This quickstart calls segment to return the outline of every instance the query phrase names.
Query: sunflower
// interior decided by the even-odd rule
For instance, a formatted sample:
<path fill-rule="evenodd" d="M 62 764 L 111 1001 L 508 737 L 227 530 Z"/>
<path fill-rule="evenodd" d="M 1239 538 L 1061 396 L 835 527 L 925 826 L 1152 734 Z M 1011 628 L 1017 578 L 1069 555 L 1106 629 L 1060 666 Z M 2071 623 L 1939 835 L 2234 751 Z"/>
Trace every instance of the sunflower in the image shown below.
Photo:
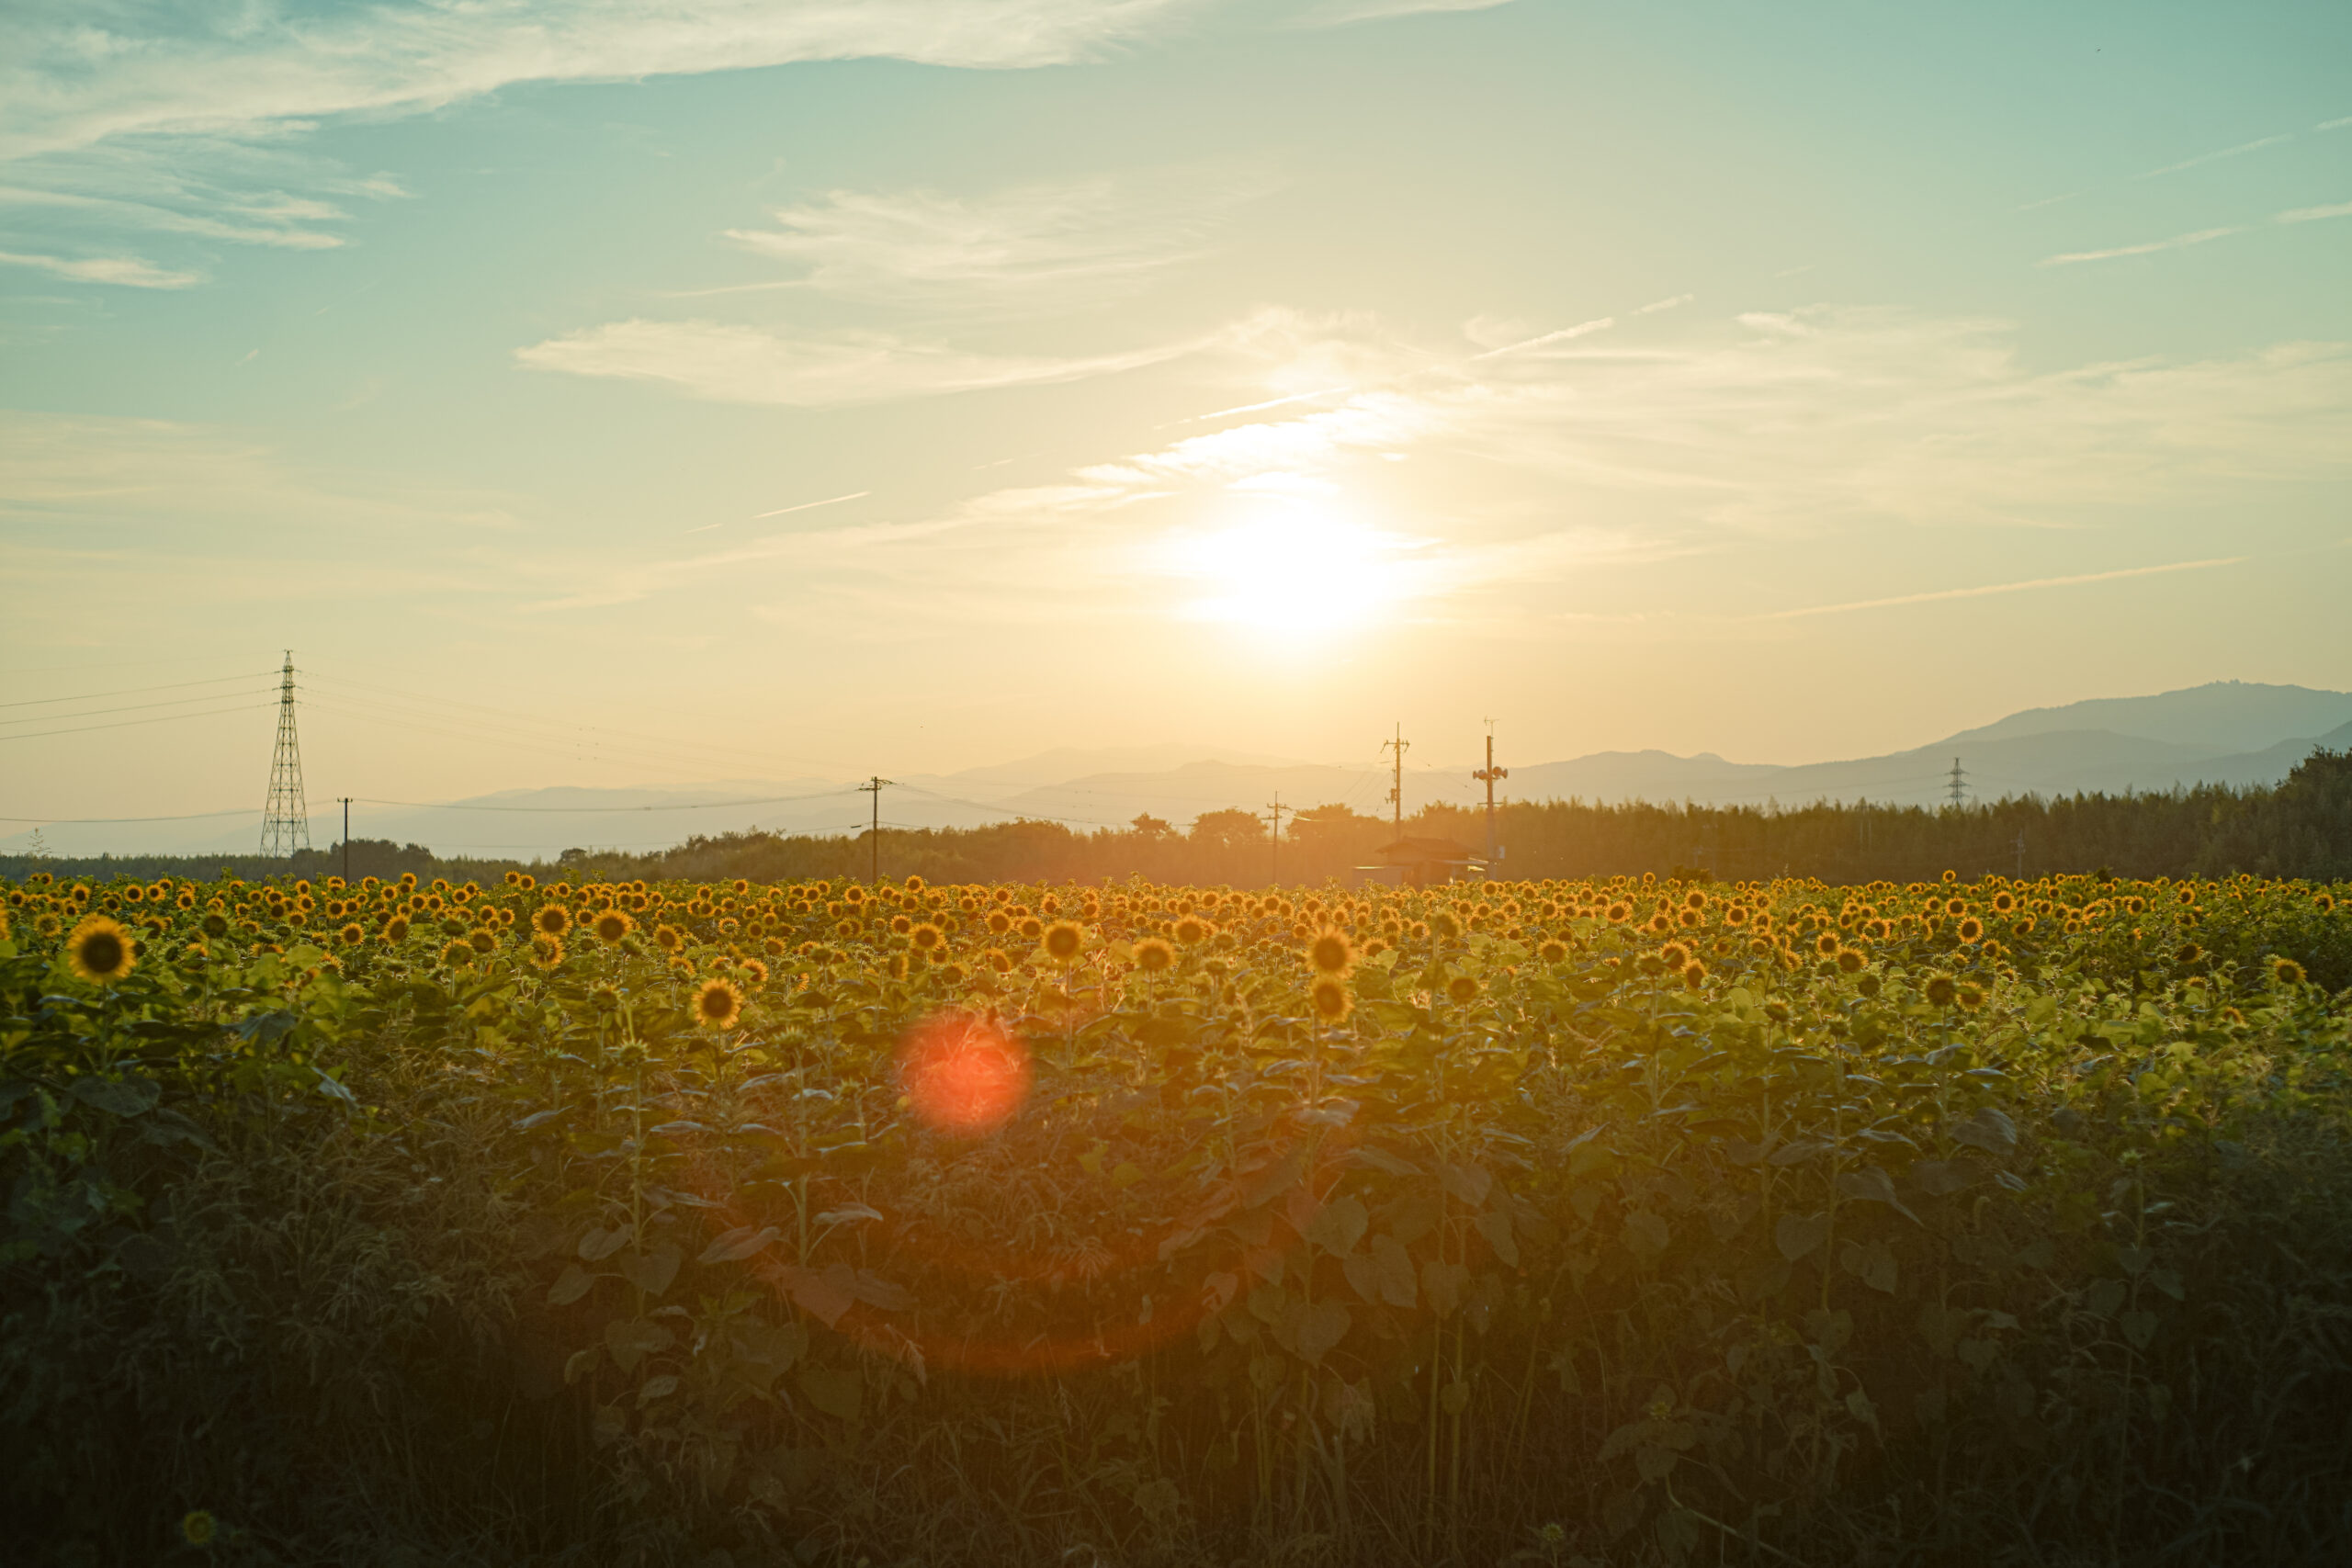
<path fill-rule="evenodd" d="M 1702 962 L 1693 958 L 1681 969 L 1681 977 L 1686 987 L 1695 992 L 1704 987 L 1708 973 Z"/>
<path fill-rule="evenodd" d="M 1476 979 L 1467 975 L 1455 975 L 1446 984 L 1446 994 L 1451 1000 L 1457 1004 L 1466 1005 L 1476 999 L 1480 992 L 1480 985 Z"/>
<path fill-rule="evenodd" d="M 657 946 L 666 953 L 676 953 L 684 942 L 684 934 L 674 927 L 664 923 L 657 925 L 653 933 L 653 939 Z"/>
<path fill-rule="evenodd" d="M 390 944 L 397 944 L 405 941 L 410 933 L 410 922 L 406 917 L 396 915 L 386 922 L 382 933 L 383 940 Z"/>
<path fill-rule="evenodd" d="M 1000 974 L 1009 973 L 1013 966 L 1012 958 L 1001 949 L 991 947 L 985 952 L 983 958 L 989 968 Z"/>
<path fill-rule="evenodd" d="M 542 934 L 532 937 L 530 947 L 530 961 L 538 968 L 551 971 L 560 966 L 565 955 L 565 947 L 559 938 Z"/>
<path fill-rule="evenodd" d="M 933 950 L 941 946 L 945 940 L 944 932 L 934 924 L 924 922 L 912 926 L 906 933 L 913 949 L 927 954 Z"/>
<path fill-rule="evenodd" d="M 1957 995 L 1957 984 L 1950 976 L 1938 975 L 1929 977 L 1923 988 L 1924 997 L 1933 1006 L 1947 1007 L 1952 1004 Z"/>
<path fill-rule="evenodd" d="M 1657 954 L 1658 962 L 1667 968 L 1679 971 L 1692 957 L 1689 949 L 1679 942 L 1666 944 Z"/>
<path fill-rule="evenodd" d="M 1317 935 L 1308 948 L 1307 956 L 1311 967 L 1320 976 L 1343 976 L 1352 969 L 1356 955 L 1346 933 L 1335 928 L 1329 928 Z"/>
<path fill-rule="evenodd" d="M 1866 966 L 1868 961 L 1864 953 L 1853 948 L 1841 948 L 1836 954 L 1835 960 L 1838 967 L 1843 974 L 1851 975 L 1858 973 Z"/>
<path fill-rule="evenodd" d="M 550 903 L 543 906 L 535 912 L 531 920 L 533 930 L 547 936 L 560 938 L 569 931 L 571 921 L 569 910 L 560 904 Z"/>
<path fill-rule="evenodd" d="M 65 950 L 71 970 L 83 980 L 99 984 L 111 984 L 126 976 L 137 964 L 130 933 L 121 925 L 105 915 L 90 915 L 79 922 L 67 938 Z"/>
<path fill-rule="evenodd" d="M 1034 919 L 1022 921 L 1023 934 L 1040 939 L 1047 956 L 1059 964 L 1068 964 L 1077 958 L 1083 945 L 1084 931 L 1075 921 L 1057 920 L 1050 927 L 1033 931 L 1029 929 L 1038 924 Z M 1142 943 L 1136 949 L 1138 964 L 1144 963 Z M 1162 963 L 1146 967 L 1165 968 L 1168 963 Z M 1159 943 L 1163 950 L 1166 943 Z"/>
<path fill-rule="evenodd" d="M 1463 929 L 1460 919 L 1452 911 L 1441 909 L 1432 915 L 1428 923 L 1430 930 L 1440 938 L 1449 942 L 1460 938 Z"/>
<path fill-rule="evenodd" d="M 1197 946 L 1208 940 L 1215 929 L 1211 924 L 1195 916 L 1188 914 L 1178 920 L 1173 929 L 1173 934 L 1177 942 L 1187 947 Z"/>
<path fill-rule="evenodd" d="M 633 929 L 635 922 L 628 913 L 618 908 L 607 908 L 598 912 L 589 923 L 589 929 L 598 940 L 607 944 L 616 943 Z"/>
<path fill-rule="evenodd" d="M 1329 1023 L 1336 1023 L 1347 1019 L 1352 1008 L 1352 998 L 1346 986 L 1335 976 L 1326 974 L 1317 979 L 1310 988 L 1309 996 L 1313 1011 L 1319 1020 Z"/>
<path fill-rule="evenodd" d="M 1973 943 L 1983 937 L 1984 929 L 1981 920 L 1972 917 L 1961 920 L 1958 930 L 1959 938 L 1964 943 Z"/>
<path fill-rule="evenodd" d="M 2271 972 L 2274 982 L 2281 986 L 2293 986 L 2302 984 L 2306 977 L 2303 966 L 2290 958 L 2280 957 L 2273 960 Z"/>
<path fill-rule="evenodd" d="M 1955 986 L 1955 999 L 1962 1008 L 1972 1010 L 1981 1008 L 1986 999 L 1986 992 L 1981 985 L 1973 981 L 1962 981 Z"/>
<path fill-rule="evenodd" d="M 2177 962 L 2185 964 L 2196 963 L 2203 954 L 2201 948 L 2193 942 L 2183 944 L 2177 952 L 2175 955 Z"/>
<path fill-rule="evenodd" d="M 765 983 L 769 977 L 769 971 L 766 964 L 758 959 L 745 959 L 741 963 L 740 971 L 746 984 L 754 986 Z"/>
<path fill-rule="evenodd" d="M 342 927 L 337 935 L 339 941 L 347 945 L 356 943 L 364 939 L 365 933 L 364 929 L 356 922 L 350 922 Z"/>
<path fill-rule="evenodd" d="M 715 977 L 704 981 L 697 988 L 693 998 L 693 1013 L 697 1022 L 717 1030 L 731 1028 L 741 1017 L 743 1004 L 743 992 L 729 981 Z"/>
<path fill-rule="evenodd" d="M 209 1547 L 217 1539 L 218 1526 L 214 1516 L 207 1510 L 195 1510 L 185 1514 L 178 1526 L 184 1540 L 190 1546 L 201 1549 Z"/>
<path fill-rule="evenodd" d="M 1032 942 L 1037 942 L 1042 938 L 1045 929 L 1044 922 L 1035 916 L 1023 918 L 1018 921 L 1017 930 L 1023 939 Z"/>
<path fill-rule="evenodd" d="M 1544 940 L 1537 949 L 1537 957 L 1547 965 L 1556 965 L 1566 961 L 1569 954 L 1569 948 L 1563 942 L 1555 938 Z"/>
<path fill-rule="evenodd" d="M 1157 937 L 1148 937 L 1136 942 L 1133 951 L 1135 964 L 1146 974 L 1158 975 L 1172 967 L 1176 957 L 1173 948 L 1165 941 Z"/>
<path fill-rule="evenodd" d="M 453 967 L 461 966 L 471 962 L 476 953 L 470 943 L 461 939 L 451 939 L 445 945 L 441 953 L 441 963 Z"/>
<path fill-rule="evenodd" d="M 465 940 L 476 953 L 486 954 L 493 951 L 497 944 L 497 935 L 487 929 L 477 929 L 469 933 Z"/>

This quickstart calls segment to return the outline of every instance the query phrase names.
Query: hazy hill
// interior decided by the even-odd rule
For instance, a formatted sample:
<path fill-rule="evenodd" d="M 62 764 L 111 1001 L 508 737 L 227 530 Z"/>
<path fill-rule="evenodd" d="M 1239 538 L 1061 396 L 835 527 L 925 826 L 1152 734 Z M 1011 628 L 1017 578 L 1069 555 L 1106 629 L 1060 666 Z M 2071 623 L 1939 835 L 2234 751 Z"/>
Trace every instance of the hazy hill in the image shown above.
<path fill-rule="evenodd" d="M 1929 744 L 1883 756 L 1797 765 L 1739 763 L 1712 753 L 1603 752 L 1561 761 L 1513 763 L 1502 795 L 1512 800 L 1661 801 L 1727 806 L 1867 800 L 1930 806 L 1944 799 L 1956 756 L 1973 797 L 2162 790 L 2204 783 L 2242 786 L 2277 783 L 2317 745 L 2352 749 L 2352 694 L 2228 682 L 2143 697 L 2098 699 L 2017 714 Z M 947 774 L 905 774 L 881 793 L 882 823 L 899 829 L 972 827 L 1024 817 L 1061 820 L 1079 829 L 1125 826 L 1145 813 L 1182 828 L 1205 812 L 1231 807 L 1261 813 L 1278 795 L 1287 810 L 1338 802 L 1367 816 L 1386 816 L 1387 771 L 1317 764 L 1203 745 L 1058 749 Z M 356 837 L 426 844 L 445 853 L 551 855 L 570 846 L 644 850 L 753 827 L 786 833 L 848 834 L 870 822 L 874 801 L 852 779 L 734 780 L 668 788 L 516 790 L 424 808 L 363 804 L 352 821 Z M 259 812 L 196 821 L 50 827 L 42 835 L 51 852 L 89 855 L 107 851 L 192 853 L 251 850 Z M 1406 812 L 1437 802 L 1469 806 L 1483 798 L 1469 762 L 1408 767 L 1403 779 Z M 314 843 L 336 840 L 341 820 L 323 801 L 311 818 Z M 22 851 L 30 832 L 0 838 L 0 849 Z"/>

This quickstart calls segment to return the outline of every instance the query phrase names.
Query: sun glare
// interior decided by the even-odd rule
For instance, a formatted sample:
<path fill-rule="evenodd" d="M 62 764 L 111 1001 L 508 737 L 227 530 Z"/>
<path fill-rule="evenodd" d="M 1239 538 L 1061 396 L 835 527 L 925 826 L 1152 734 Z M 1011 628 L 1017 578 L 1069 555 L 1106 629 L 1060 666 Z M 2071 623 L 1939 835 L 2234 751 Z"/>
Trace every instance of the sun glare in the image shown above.
<path fill-rule="evenodd" d="M 1193 587 L 1181 610 L 1187 618 L 1226 624 L 1280 637 L 1317 637 L 1362 626 L 1422 588 L 1415 541 L 1356 523 L 1322 502 L 1284 499 L 1261 505 L 1244 522 L 1174 536 L 1164 546 L 1164 569 Z"/>

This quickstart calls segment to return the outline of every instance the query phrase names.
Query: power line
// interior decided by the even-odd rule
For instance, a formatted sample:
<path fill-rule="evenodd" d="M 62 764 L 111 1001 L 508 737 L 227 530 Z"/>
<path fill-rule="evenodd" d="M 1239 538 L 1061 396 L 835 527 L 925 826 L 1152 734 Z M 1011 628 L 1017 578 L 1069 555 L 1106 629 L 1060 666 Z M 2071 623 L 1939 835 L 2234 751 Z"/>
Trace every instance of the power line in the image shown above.
<path fill-rule="evenodd" d="M 273 705 L 266 704 L 248 705 L 182 714 L 163 715 L 146 718 L 116 721 L 104 724 L 83 726 L 76 728 L 0 736 L 0 742 L 42 738 L 51 736 L 77 734 L 236 713 L 259 711 Z"/>
<path fill-rule="evenodd" d="M 176 690 L 203 685 L 222 684 L 234 681 L 265 678 L 273 671 L 254 671 L 208 680 L 169 683 L 47 699 L 26 699 L 0 704 L 0 708 L 33 705 L 48 705 L 164 690 Z M 203 698 L 196 698 L 189 701 L 208 700 Z"/>
<path fill-rule="evenodd" d="M 143 711 L 162 707 L 176 707 L 241 696 L 268 694 L 269 688 L 254 692 L 232 694 L 212 694 L 192 697 L 76 712 L 0 719 L 0 725 L 20 725 L 26 723 L 81 719 L 124 712 Z"/>
<path fill-rule="evenodd" d="M 836 789 L 813 794 L 724 801 L 613 807 L 532 807 L 481 805 L 463 803 L 419 803 L 375 797 L 351 797 L 360 803 L 423 809 L 511 813 L 579 815 L 659 812 L 732 808 L 834 798 L 853 792 L 865 786 L 842 786 Z"/>

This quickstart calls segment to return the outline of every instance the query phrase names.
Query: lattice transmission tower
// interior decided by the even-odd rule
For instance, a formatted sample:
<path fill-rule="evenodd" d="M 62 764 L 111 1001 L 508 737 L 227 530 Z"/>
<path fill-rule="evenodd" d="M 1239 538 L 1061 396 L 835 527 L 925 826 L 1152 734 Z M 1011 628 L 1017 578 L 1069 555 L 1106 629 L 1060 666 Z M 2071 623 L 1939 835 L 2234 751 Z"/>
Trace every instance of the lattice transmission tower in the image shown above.
<path fill-rule="evenodd" d="M 288 856 L 311 848 L 295 713 L 294 668 L 288 649 L 281 673 L 281 699 L 269 788 L 259 852 L 265 856 Z"/>

